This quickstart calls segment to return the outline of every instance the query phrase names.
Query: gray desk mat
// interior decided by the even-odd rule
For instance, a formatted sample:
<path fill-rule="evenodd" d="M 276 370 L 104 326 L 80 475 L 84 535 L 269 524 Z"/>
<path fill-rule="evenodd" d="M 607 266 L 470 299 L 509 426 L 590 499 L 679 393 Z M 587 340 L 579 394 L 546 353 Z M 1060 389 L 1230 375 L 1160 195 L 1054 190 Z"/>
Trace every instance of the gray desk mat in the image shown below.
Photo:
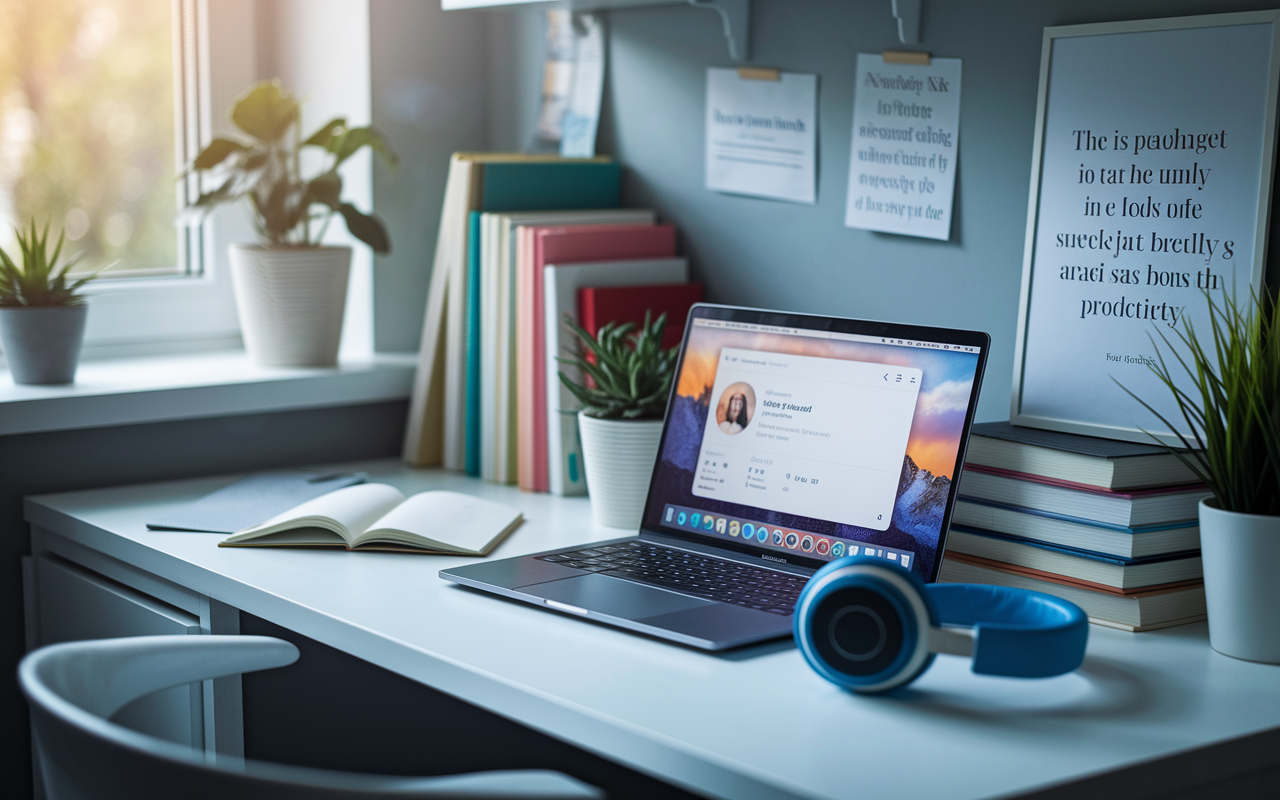
<path fill-rule="evenodd" d="M 306 501 L 338 489 L 362 483 L 367 479 L 367 473 L 329 473 L 299 470 L 285 470 L 252 474 L 147 524 L 148 529 L 159 530 L 229 534 L 267 520 Z"/>

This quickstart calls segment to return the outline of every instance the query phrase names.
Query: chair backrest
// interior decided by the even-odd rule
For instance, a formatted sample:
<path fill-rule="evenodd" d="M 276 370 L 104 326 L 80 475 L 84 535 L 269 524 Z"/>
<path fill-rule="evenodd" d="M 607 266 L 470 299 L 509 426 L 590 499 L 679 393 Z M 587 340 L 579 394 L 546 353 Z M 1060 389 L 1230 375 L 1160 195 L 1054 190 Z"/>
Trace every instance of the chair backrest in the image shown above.
<path fill-rule="evenodd" d="M 430 778 L 413 778 L 346 773 L 245 760 L 237 769 L 209 763 L 191 749 L 123 728 L 106 718 L 136 698 L 172 686 L 290 664 L 299 657 L 294 645 L 271 637 L 193 635 L 136 637 L 56 644 L 31 652 L 19 666 L 19 680 L 30 705 L 42 777 L 50 800 L 112 800 L 183 797 L 198 800 L 229 797 L 334 800 L 365 798 L 531 798 L 602 798 L 602 792 L 561 773 L 541 770 L 502 771 Z"/>

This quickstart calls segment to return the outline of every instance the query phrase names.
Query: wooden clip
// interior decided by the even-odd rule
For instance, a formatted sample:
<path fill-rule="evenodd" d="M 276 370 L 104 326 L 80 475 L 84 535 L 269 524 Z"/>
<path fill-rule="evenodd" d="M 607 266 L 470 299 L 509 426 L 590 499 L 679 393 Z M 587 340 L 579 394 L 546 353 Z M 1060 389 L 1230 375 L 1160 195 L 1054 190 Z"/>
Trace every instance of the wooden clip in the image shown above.
<path fill-rule="evenodd" d="M 781 77 L 780 70 L 771 68 L 760 68 L 742 67 L 737 70 L 739 79 L 746 80 L 779 81 Z"/>
<path fill-rule="evenodd" d="M 931 62 L 930 54 L 925 52 L 901 51 L 893 51 L 887 50 L 882 53 L 883 63 L 907 64 L 928 66 Z"/>

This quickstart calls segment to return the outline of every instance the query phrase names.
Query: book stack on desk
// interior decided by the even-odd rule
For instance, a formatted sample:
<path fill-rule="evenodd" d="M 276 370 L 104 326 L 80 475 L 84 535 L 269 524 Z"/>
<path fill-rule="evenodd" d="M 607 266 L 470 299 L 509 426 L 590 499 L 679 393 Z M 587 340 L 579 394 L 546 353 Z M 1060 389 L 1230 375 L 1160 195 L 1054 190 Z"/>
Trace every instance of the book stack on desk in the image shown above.
<path fill-rule="evenodd" d="M 1001 422 L 974 425 L 940 575 L 940 581 L 988 583 L 1026 588 L 1057 595 L 1080 605 L 1095 623 L 1136 631 L 1158 629 L 1206 618 L 1197 516 L 1199 501 L 1211 493 L 1179 459 L 1159 447 L 1012 426 Z"/>
<path fill-rule="evenodd" d="M 607 158 L 571 159 L 539 155 L 459 153 L 452 158 L 441 217 L 420 355 L 404 449 L 405 460 L 418 465 L 439 464 L 499 483 L 517 483 L 526 490 L 583 495 L 586 490 L 572 396 L 560 390 L 557 360 L 573 343 L 564 330 L 564 316 L 579 319 L 579 295 L 585 293 L 589 314 L 621 313 L 640 322 L 649 306 L 636 312 L 634 299 L 643 298 L 656 315 L 667 309 L 678 340 L 689 304 L 701 299 L 700 286 L 688 283 L 688 262 L 676 255 L 676 228 L 658 222 L 652 209 L 619 209 L 621 167 Z"/>

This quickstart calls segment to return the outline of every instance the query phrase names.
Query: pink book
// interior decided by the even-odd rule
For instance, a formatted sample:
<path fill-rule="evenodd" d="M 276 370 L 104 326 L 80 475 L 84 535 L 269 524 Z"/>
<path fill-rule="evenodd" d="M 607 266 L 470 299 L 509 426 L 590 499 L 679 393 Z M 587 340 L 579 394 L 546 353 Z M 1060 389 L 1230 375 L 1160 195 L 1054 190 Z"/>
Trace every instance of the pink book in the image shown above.
<path fill-rule="evenodd" d="M 620 225 L 552 226 L 545 227 L 527 226 L 519 228 L 516 274 L 516 348 L 517 460 L 518 484 L 523 490 L 549 492 L 549 465 L 546 414 L 546 350 L 544 316 L 543 267 L 552 264 L 672 257 L 676 252 L 675 230 L 672 225 Z"/>

